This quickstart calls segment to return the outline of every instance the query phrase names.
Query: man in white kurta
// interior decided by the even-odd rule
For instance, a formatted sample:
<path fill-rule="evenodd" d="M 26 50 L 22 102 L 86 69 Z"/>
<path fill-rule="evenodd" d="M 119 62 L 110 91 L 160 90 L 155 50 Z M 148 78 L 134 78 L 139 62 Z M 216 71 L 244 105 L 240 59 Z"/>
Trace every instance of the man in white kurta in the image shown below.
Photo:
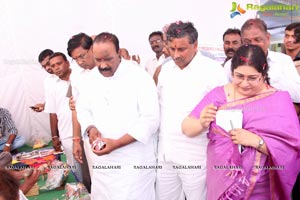
<path fill-rule="evenodd" d="M 300 78 L 292 60 L 289 56 L 279 52 L 270 51 L 268 48 L 270 44 L 271 35 L 268 33 L 266 25 L 264 21 L 258 18 L 253 19 L 249 19 L 242 25 L 241 29 L 241 33 L 242 39 L 244 44 L 251 44 L 255 45 L 260 46 L 266 55 L 269 68 L 268 72 L 268 76 L 270 79 L 270 85 L 275 88 L 279 90 L 288 91 L 294 103 L 300 103 Z M 228 79 L 231 80 L 232 71 L 231 70 L 231 60 L 224 65 L 224 67 L 227 73 Z"/>
<path fill-rule="evenodd" d="M 197 52 L 197 32 L 191 23 L 178 22 L 171 24 L 166 35 L 169 35 L 168 42 L 169 47 L 173 61 L 169 61 L 162 67 L 159 75 L 157 89 L 158 89 L 160 106 L 161 120 L 159 131 L 158 156 L 158 165 L 163 167 L 157 171 L 156 196 L 158 200 L 165 200 L 169 199 L 176 200 L 182 200 L 186 199 L 191 200 L 206 199 L 206 150 L 208 142 L 207 135 L 203 134 L 191 138 L 184 135 L 181 128 L 181 124 L 183 120 L 193 109 L 198 102 L 211 90 L 215 87 L 227 83 L 225 72 L 221 65 L 207 57 L 205 57 L 199 52 Z"/>
<path fill-rule="evenodd" d="M 133 199 L 140 200 L 151 200 L 155 199 L 155 194 L 154 190 L 156 159 L 155 158 L 155 143 L 154 139 L 158 127 L 159 119 L 159 110 L 157 93 L 153 79 L 146 72 L 130 62 L 125 60 L 121 60 L 119 53 L 119 48 L 116 36 L 109 33 L 100 33 L 94 40 L 93 51 L 97 67 L 90 72 L 79 95 L 76 106 L 78 118 L 82 128 L 91 141 L 95 140 L 94 134 L 96 133 L 101 140 L 106 143 L 105 147 L 99 151 L 94 151 L 93 159 L 94 159 L 92 182 L 92 189 L 91 193 L 92 199 L 111 200 Z M 123 138 L 131 138 L 130 142 L 126 142 Z"/>
<path fill-rule="evenodd" d="M 66 156 L 67 163 L 71 168 L 79 182 L 82 182 L 81 166 L 74 158 L 72 149 L 73 147 L 73 142 L 72 137 L 73 139 L 72 124 L 72 114 L 69 108 L 69 99 L 66 95 L 70 84 L 69 77 L 71 73 L 71 69 L 69 67 L 69 63 L 66 59 L 65 55 L 61 53 L 56 53 L 50 56 L 50 60 L 51 65 L 55 74 L 58 73 L 55 81 L 53 81 L 51 87 L 52 87 L 51 91 L 48 95 L 45 106 L 45 111 L 51 114 L 57 114 L 57 125 L 59 133 L 59 136 L 53 135 L 55 131 L 51 130 L 52 132 L 52 141 L 60 139 Z M 64 76 L 59 75 L 64 71 L 68 75 Z"/>

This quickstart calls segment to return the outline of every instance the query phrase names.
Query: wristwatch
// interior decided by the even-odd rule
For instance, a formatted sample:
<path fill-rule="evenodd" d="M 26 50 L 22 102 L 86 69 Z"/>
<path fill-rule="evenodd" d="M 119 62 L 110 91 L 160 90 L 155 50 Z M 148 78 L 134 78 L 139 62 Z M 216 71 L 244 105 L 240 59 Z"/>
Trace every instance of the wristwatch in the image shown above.
<path fill-rule="evenodd" d="M 10 147 L 12 145 L 7 143 L 6 142 L 5 146 Z"/>
<path fill-rule="evenodd" d="M 259 150 L 264 144 L 264 140 L 263 139 L 259 139 L 261 140 L 259 141 L 257 149 Z"/>

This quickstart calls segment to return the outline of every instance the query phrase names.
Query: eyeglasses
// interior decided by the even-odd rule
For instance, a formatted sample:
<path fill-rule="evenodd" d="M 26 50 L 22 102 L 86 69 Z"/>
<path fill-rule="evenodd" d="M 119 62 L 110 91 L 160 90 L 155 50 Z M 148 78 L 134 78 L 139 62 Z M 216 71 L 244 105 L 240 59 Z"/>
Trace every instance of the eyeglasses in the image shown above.
<path fill-rule="evenodd" d="M 72 61 L 74 61 L 78 62 L 79 60 L 83 60 L 87 57 L 89 50 L 89 48 L 85 53 L 81 54 L 77 57 L 76 58 L 72 58 Z"/>
<path fill-rule="evenodd" d="M 151 45 L 155 43 L 155 42 L 158 43 L 162 42 L 162 40 L 160 39 L 155 39 L 157 40 L 153 40 L 149 41 Z"/>
<path fill-rule="evenodd" d="M 234 73 L 233 76 L 233 81 L 235 84 L 239 84 L 245 80 L 245 78 L 247 82 L 252 85 L 256 85 L 257 84 L 261 81 L 262 77 L 260 76 L 255 75 L 245 76 L 241 74 Z"/>

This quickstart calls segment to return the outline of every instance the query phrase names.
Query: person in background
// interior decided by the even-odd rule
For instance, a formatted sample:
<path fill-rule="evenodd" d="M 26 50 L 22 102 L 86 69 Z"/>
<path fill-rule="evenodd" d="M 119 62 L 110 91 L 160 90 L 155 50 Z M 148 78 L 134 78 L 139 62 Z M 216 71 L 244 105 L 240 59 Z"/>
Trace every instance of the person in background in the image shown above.
<path fill-rule="evenodd" d="M 227 61 L 231 59 L 236 51 L 242 44 L 241 33 L 239 29 L 234 28 L 230 28 L 226 30 L 223 35 L 223 46 L 224 52 L 226 56 L 226 58 L 222 66 L 224 66 Z"/>
<path fill-rule="evenodd" d="M 11 152 L 12 151 L 16 150 L 24 145 L 25 143 L 26 142 L 24 137 L 18 133 L 18 130 L 12 118 L 12 116 L 8 109 L 2 108 L 0 108 L 0 152 L 3 151 Z"/>
<path fill-rule="evenodd" d="M 51 55 L 49 59 L 50 65 L 53 71 L 57 78 L 53 84 L 53 92 L 49 96 L 45 105 L 45 109 L 50 115 L 50 121 L 52 140 L 53 146 L 55 150 L 60 148 L 61 143 L 62 144 L 66 157 L 67 163 L 71 168 L 72 171 L 79 182 L 82 182 L 82 175 L 80 163 L 74 158 L 73 153 L 73 142 L 72 119 L 72 113 L 69 107 L 69 97 L 67 97 L 67 92 L 70 86 L 70 76 L 72 72 L 69 62 L 64 54 L 60 52 L 56 52 Z M 53 121 L 52 115 L 57 116 L 57 121 Z M 58 127 L 58 131 L 54 127 Z M 59 135 L 57 134 L 59 130 Z"/>
<path fill-rule="evenodd" d="M 49 63 L 49 58 L 53 53 L 54 52 L 50 49 L 45 49 L 39 54 L 38 59 L 39 62 L 42 67 L 49 75 L 45 78 L 44 83 L 44 92 L 45 96 L 44 97 L 46 101 L 46 97 L 47 98 L 49 92 L 51 91 L 51 84 L 52 80 L 54 80 L 56 76 L 54 75 Z M 38 103 L 33 106 L 31 106 L 31 109 L 36 112 L 40 112 L 44 111 L 45 103 L 45 101 L 42 103 Z"/>
<path fill-rule="evenodd" d="M 27 197 L 23 194 L 26 194 L 35 184 L 38 181 L 40 174 L 39 170 L 35 169 L 33 171 L 31 175 L 29 176 L 24 178 L 24 181 L 20 184 L 19 180 L 13 175 L 10 170 L 7 170 L 3 168 L 0 168 L 0 200 L 27 200 Z"/>
<path fill-rule="evenodd" d="M 125 48 L 120 48 L 120 53 L 121 57 L 127 60 L 131 60 L 137 62 L 135 63 L 140 64 L 140 59 L 138 55 L 132 55 L 131 57 L 127 49 Z"/>
<path fill-rule="evenodd" d="M 70 99 L 74 104 L 74 109 L 71 109 L 72 113 L 73 137 L 73 154 L 76 160 L 81 164 L 83 179 L 83 183 L 90 193 L 91 190 L 91 180 L 90 171 L 92 171 L 92 164 L 93 166 L 92 157 L 92 152 L 88 140 L 84 140 L 82 137 L 83 134 L 79 123 L 77 118 L 76 107 L 76 101 L 79 95 L 81 86 L 85 83 L 84 79 L 87 74 L 96 66 L 95 63 L 92 50 L 93 39 L 85 33 L 80 33 L 71 37 L 71 38 L 68 42 L 68 48 L 67 46 L 68 55 L 77 63 L 80 68 L 80 72 L 75 75 L 75 72 L 72 72 L 70 77 L 72 90 L 72 95 Z"/>
<path fill-rule="evenodd" d="M 300 76 L 299 76 L 292 60 L 289 56 L 279 52 L 275 52 L 268 49 L 270 42 L 270 33 L 268 33 L 267 26 L 264 21 L 258 18 L 249 19 L 242 25 L 241 30 L 242 40 L 244 45 L 251 44 L 257 45 L 261 47 L 266 55 L 269 68 L 270 85 L 276 89 L 284 91 L 288 91 L 295 106 L 296 111 L 299 111 L 300 95 Z M 232 75 L 231 70 L 231 61 L 226 62 L 224 67 L 227 73 L 228 78 L 231 82 Z"/>
<path fill-rule="evenodd" d="M 163 33 L 160 31 L 155 31 L 150 34 L 148 39 L 152 50 L 155 53 L 155 57 L 149 59 L 146 63 L 145 68 L 146 70 L 150 75 L 152 78 L 154 74 L 156 69 L 165 59 L 165 57 L 163 53 L 164 44 L 163 39 Z"/>
<path fill-rule="evenodd" d="M 156 69 L 154 73 L 153 78 L 156 84 L 157 84 L 158 80 L 159 74 L 163 65 L 169 61 L 173 59 L 172 58 L 170 55 L 170 52 L 168 48 L 167 42 L 167 38 L 166 33 L 170 24 L 168 24 L 163 27 L 163 42 L 164 46 L 162 52 L 163 50 L 163 54 L 165 58 L 165 59 Z"/>
<path fill-rule="evenodd" d="M 205 96 L 189 115 L 183 120 L 182 127 L 183 133 L 190 137 L 206 134 L 206 130 L 209 128 L 208 136 L 209 140 L 207 151 L 207 199 L 261 199 L 265 200 L 274 199 L 290 199 L 292 188 L 300 168 L 300 157 L 299 153 L 300 147 L 300 128 L 289 93 L 285 91 L 279 91 L 269 85 L 268 71 L 269 67 L 263 50 L 258 46 L 249 44 L 238 49 L 232 59 L 232 82 L 223 86 L 216 87 Z M 244 115 L 236 119 L 231 115 L 238 110 Z M 220 119 L 216 118 L 223 111 L 227 111 L 227 115 Z M 236 123 L 241 120 L 241 127 Z M 283 118 L 285 122 L 281 123 Z"/>
<path fill-rule="evenodd" d="M 189 138 L 182 133 L 181 126 L 182 121 L 204 95 L 216 86 L 225 84 L 227 80 L 225 72 L 220 64 L 198 52 L 198 32 L 191 22 L 179 22 L 171 23 L 166 33 L 168 46 L 172 60 L 164 64 L 160 72 L 158 79 L 157 88 L 159 96 L 160 110 L 160 121 L 158 145 L 158 164 L 162 169 L 157 170 L 156 191 L 156 199 L 161 200 L 171 199 L 174 200 L 181 200 L 206 199 L 206 146 L 208 141 L 205 135 L 200 135 L 193 138 Z"/>
<path fill-rule="evenodd" d="M 300 77 L 300 22 L 295 22 L 290 24 L 285 28 L 285 30 L 284 45 L 286 54 L 291 57 L 294 62 L 294 63 Z"/>

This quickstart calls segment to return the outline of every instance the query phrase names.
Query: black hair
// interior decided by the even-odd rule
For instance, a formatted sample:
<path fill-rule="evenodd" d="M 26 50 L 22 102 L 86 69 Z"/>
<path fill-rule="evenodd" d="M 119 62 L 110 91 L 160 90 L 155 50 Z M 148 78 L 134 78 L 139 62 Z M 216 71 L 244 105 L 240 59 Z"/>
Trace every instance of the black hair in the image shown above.
<path fill-rule="evenodd" d="M 0 197 L 2 197 L 4 199 L 15 200 L 19 199 L 19 181 L 12 176 L 8 171 L 4 169 L 0 169 Z"/>
<path fill-rule="evenodd" d="M 91 37 L 84 33 L 79 33 L 79 34 L 72 36 L 70 40 L 69 39 L 68 44 L 67 51 L 69 56 L 72 57 L 71 55 L 75 48 L 82 47 L 84 49 L 89 50 L 93 43 L 93 41 Z"/>
<path fill-rule="evenodd" d="M 295 43 L 299 43 L 300 41 L 300 22 L 296 22 L 292 23 L 287 26 L 286 25 L 285 32 L 286 30 L 290 31 L 294 30 L 294 34 L 296 39 Z"/>
<path fill-rule="evenodd" d="M 41 63 L 47 56 L 51 56 L 54 52 L 50 49 L 46 49 L 44 50 L 40 53 L 38 57 L 38 61 Z"/>
<path fill-rule="evenodd" d="M 109 41 L 113 43 L 115 47 L 117 54 L 119 51 L 119 41 L 116 35 L 113 34 L 108 32 L 103 32 L 99 34 L 95 37 L 94 42 L 94 43 L 103 42 L 107 42 Z"/>
<path fill-rule="evenodd" d="M 245 65 L 254 67 L 258 72 L 262 74 L 268 84 L 270 84 L 268 75 L 268 71 L 269 67 L 268 65 L 266 56 L 264 52 L 261 47 L 260 47 L 256 45 L 247 44 L 249 45 L 244 45 L 239 48 L 235 53 L 232 59 L 231 68 L 231 72 L 232 72 L 240 66 Z"/>
<path fill-rule="evenodd" d="M 223 41 L 224 41 L 225 36 L 231 34 L 237 34 L 241 36 L 241 31 L 239 29 L 233 28 L 229 28 L 224 32 L 223 37 Z"/>
<path fill-rule="evenodd" d="M 149 39 L 155 35 L 157 35 L 161 37 L 162 39 L 163 37 L 163 33 L 160 31 L 157 31 L 153 32 L 149 35 L 148 40 L 151 40 Z"/>
<path fill-rule="evenodd" d="M 49 60 L 50 60 L 55 57 L 60 56 L 65 60 L 63 61 L 68 61 L 65 55 L 66 54 L 64 54 L 60 52 L 56 52 L 52 54 L 49 58 Z"/>
<path fill-rule="evenodd" d="M 170 41 L 174 39 L 175 38 L 181 38 L 187 36 L 188 36 L 190 45 L 191 44 L 193 44 L 197 41 L 198 37 L 198 33 L 196 29 L 193 24 L 194 23 L 188 22 L 185 23 L 180 21 L 170 24 L 170 25 L 167 31 L 167 41 Z"/>

